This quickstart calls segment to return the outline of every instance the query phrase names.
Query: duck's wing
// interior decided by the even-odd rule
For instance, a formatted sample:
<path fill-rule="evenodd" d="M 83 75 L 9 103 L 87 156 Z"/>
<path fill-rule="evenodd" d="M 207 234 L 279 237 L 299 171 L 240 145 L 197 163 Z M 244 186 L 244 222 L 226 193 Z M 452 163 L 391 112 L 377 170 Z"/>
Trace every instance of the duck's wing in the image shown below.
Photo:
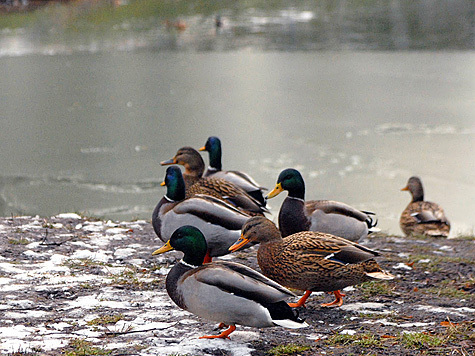
<path fill-rule="evenodd" d="M 193 276 L 199 282 L 214 286 L 221 290 L 244 298 L 253 300 L 262 303 L 275 303 L 286 299 L 295 295 L 277 283 L 271 280 L 260 273 L 246 266 L 231 262 L 221 261 L 203 265 L 197 269 Z"/>
<path fill-rule="evenodd" d="M 305 202 L 305 206 L 307 214 L 310 215 L 314 211 L 318 209 L 322 211 L 327 214 L 337 214 L 356 219 L 357 220 L 368 223 L 368 221 L 374 222 L 370 215 L 375 215 L 371 212 L 364 212 L 354 208 L 347 204 L 341 202 L 328 200 L 312 200 Z M 376 224 L 369 226 L 370 228 Z"/>
<path fill-rule="evenodd" d="M 210 178 L 202 178 L 199 182 L 199 184 L 208 189 L 212 189 L 218 192 L 222 197 L 238 207 L 250 212 L 256 213 L 260 213 L 267 212 L 267 209 L 261 205 L 259 201 L 251 196 L 247 193 L 241 188 L 230 182 L 224 179 Z"/>
<path fill-rule="evenodd" d="M 334 235 L 308 231 L 291 235 L 283 239 L 284 242 L 283 249 L 296 256 L 307 256 L 306 260 L 310 261 L 316 258 L 324 259 L 346 264 L 353 264 L 362 262 L 378 256 L 379 253 L 356 243 Z"/>
<path fill-rule="evenodd" d="M 206 195 L 198 194 L 181 202 L 174 207 L 173 210 L 176 214 L 191 214 L 209 223 L 216 225 L 220 225 L 227 229 L 234 230 L 241 230 L 242 225 L 251 217 L 223 201 L 222 200 Z"/>
<path fill-rule="evenodd" d="M 418 223 L 444 223 L 448 224 L 448 219 L 447 219 L 443 210 L 438 204 L 429 201 L 421 202 L 419 211 L 416 211 L 410 214 L 417 220 Z"/>
<path fill-rule="evenodd" d="M 208 176 L 218 179 L 223 179 L 234 184 L 243 190 L 253 198 L 257 200 L 261 206 L 265 206 L 266 202 L 263 195 L 263 191 L 268 189 L 261 186 L 251 177 L 244 172 L 236 171 L 216 171 Z"/>

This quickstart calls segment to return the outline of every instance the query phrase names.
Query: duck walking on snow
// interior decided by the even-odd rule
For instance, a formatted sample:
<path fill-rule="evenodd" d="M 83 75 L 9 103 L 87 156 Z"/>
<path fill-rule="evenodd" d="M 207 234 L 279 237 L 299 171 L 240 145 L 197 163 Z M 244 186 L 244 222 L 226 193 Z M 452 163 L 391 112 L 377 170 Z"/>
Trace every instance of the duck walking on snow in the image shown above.
<path fill-rule="evenodd" d="M 164 246 L 152 253 L 159 254 L 175 249 L 184 253 L 183 259 L 172 268 L 166 277 L 166 291 L 177 306 L 201 317 L 209 320 L 221 323 L 220 326 L 230 326 L 219 335 L 204 336 L 200 338 L 227 338 L 236 328 L 236 324 L 261 328 L 279 325 L 290 328 L 300 328 L 309 326 L 295 314 L 285 301 L 294 295 L 282 286 L 250 268 L 240 264 L 222 261 L 203 264 L 203 259 L 207 250 L 206 240 L 201 231 L 194 227 L 186 225 L 176 230 Z"/>

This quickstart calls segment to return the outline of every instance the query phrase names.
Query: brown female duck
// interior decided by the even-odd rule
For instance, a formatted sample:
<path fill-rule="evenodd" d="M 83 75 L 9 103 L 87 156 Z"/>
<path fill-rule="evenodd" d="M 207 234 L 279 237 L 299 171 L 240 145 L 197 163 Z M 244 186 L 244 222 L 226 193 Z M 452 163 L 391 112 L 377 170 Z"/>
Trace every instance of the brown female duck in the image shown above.
<path fill-rule="evenodd" d="M 294 307 L 302 306 L 313 291 L 335 292 L 336 301 L 321 306 L 342 305 L 342 295 L 339 290 L 348 286 L 372 280 L 381 280 L 394 279 L 392 275 L 382 270 L 374 259 L 379 253 L 358 244 L 342 238 L 328 234 L 308 231 L 301 232 L 282 238 L 281 234 L 273 222 L 263 217 L 253 217 L 246 222 L 243 227 L 241 237 L 229 250 L 235 251 L 249 242 L 260 243 L 257 256 L 259 265 L 264 275 L 287 287 L 306 291 L 303 297 L 295 304 L 288 304 Z"/>
<path fill-rule="evenodd" d="M 243 190 L 232 183 L 222 179 L 217 179 L 209 177 L 203 177 L 205 166 L 204 162 L 198 151 L 190 147 L 182 147 L 177 152 L 173 158 L 162 162 L 161 165 L 179 164 L 185 167 L 185 171 L 183 175 L 185 182 L 187 192 L 187 196 L 191 196 L 195 194 L 206 194 L 220 198 L 235 206 L 241 210 L 254 215 L 263 215 L 267 210 L 255 199 L 249 195 Z"/>
<path fill-rule="evenodd" d="M 400 226 L 403 232 L 407 235 L 422 235 L 434 237 L 448 237 L 450 229 L 450 223 L 445 215 L 444 210 L 437 204 L 433 202 L 424 201 L 424 192 L 421 180 L 419 177 L 414 176 L 409 178 L 406 186 L 400 190 L 411 192 L 412 200 L 401 214 L 400 219 Z"/>

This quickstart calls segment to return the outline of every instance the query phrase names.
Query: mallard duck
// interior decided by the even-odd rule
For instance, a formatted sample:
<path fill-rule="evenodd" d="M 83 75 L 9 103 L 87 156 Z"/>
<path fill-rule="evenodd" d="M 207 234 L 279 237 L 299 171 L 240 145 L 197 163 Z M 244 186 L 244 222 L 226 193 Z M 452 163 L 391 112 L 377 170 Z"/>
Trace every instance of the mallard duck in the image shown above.
<path fill-rule="evenodd" d="M 279 214 L 279 228 L 283 237 L 302 231 L 317 231 L 331 234 L 355 241 L 368 235 L 369 229 L 374 228 L 377 222 L 372 219 L 373 213 L 360 211 L 344 203 L 327 200 L 317 200 L 305 201 L 305 183 L 299 171 L 290 168 L 284 170 L 279 174 L 275 188 L 268 194 L 266 198 L 272 198 L 276 196 L 284 190 L 288 190 L 288 195 L 282 204 Z"/>
<path fill-rule="evenodd" d="M 263 217 L 253 217 L 244 224 L 240 238 L 234 245 L 230 247 L 230 251 L 235 251 L 250 242 L 260 243 L 257 256 L 259 265 L 264 275 L 286 287 L 306 291 L 304 295 L 297 303 L 289 304 L 293 307 L 303 306 L 306 300 L 313 291 L 334 292 L 336 298 L 334 302 L 321 305 L 326 306 L 336 305 L 341 306 L 343 302 L 340 289 L 367 281 L 380 279 L 385 280 L 395 278 L 390 274 L 383 271 L 374 259 L 379 253 L 351 241 L 330 234 L 308 231 L 299 232 L 283 238 L 279 230 L 273 222 Z"/>
<path fill-rule="evenodd" d="M 409 178 L 406 186 L 400 190 L 405 191 L 409 191 L 412 196 L 412 200 L 401 214 L 400 221 L 400 226 L 405 235 L 424 235 L 434 237 L 448 237 L 450 229 L 450 223 L 446 217 L 443 209 L 437 204 L 433 202 L 424 201 L 424 193 L 422 183 L 419 177 L 414 176 Z"/>
<path fill-rule="evenodd" d="M 258 214 L 263 215 L 267 210 L 255 199 L 249 195 L 243 190 L 232 183 L 225 180 L 208 177 L 203 177 L 205 166 L 204 162 L 198 151 L 190 147 L 182 147 L 177 152 L 173 158 L 160 162 L 161 165 L 179 164 L 185 167 L 185 171 L 183 175 L 185 182 L 186 189 L 192 194 L 206 190 L 207 194 L 218 197 L 225 200 L 229 203 L 246 212 L 254 215 Z"/>
<path fill-rule="evenodd" d="M 177 228 L 184 225 L 194 225 L 206 234 L 207 242 L 209 249 L 209 257 L 221 256 L 229 253 L 228 248 L 239 238 L 242 225 L 251 217 L 221 200 L 207 195 L 199 194 L 189 198 L 185 199 L 185 183 L 180 168 L 176 166 L 172 166 L 167 168 L 165 179 L 162 185 L 166 185 L 167 189 L 166 195 L 162 198 L 155 208 L 152 215 L 152 224 L 155 232 L 162 241 L 166 242 Z"/>
<path fill-rule="evenodd" d="M 203 265 L 203 260 L 207 250 L 206 240 L 200 230 L 193 226 L 186 225 L 177 229 L 172 235 L 169 241 L 161 248 L 153 252 L 154 256 L 174 249 L 184 253 L 183 259 L 172 268 L 166 277 L 166 286 L 167 292 L 175 304 L 181 308 L 206 319 L 217 322 L 230 327 L 219 335 L 204 336 L 200 338 L 227 338 L 236 328 L 236 324 L 261 328 L 279 325 L 290 328 L 301 328 L 307 326 L 305 322 L 297 317 L 287 304 L 285 300 L 295 295 L 278 284 L 248 267 L 237 263 L 220 261 Z"/>
<path fill-rule="evenodd" d="M 260 202 L 262 206 L 267 205 L 263 195 L 263 190 L 267 189 L 260 186 L 254 179 L 244 172 L 238 171 L 223 171 L 222 169 L 221 156 L 222 158 L 221 142 L 219 138 L 215 136 L 209 136 L 204 146 L 199 149 L 199 151 L 207 151 L 209 154 L 209 166 L 205 172 L 203 177 L 221 178 L 231 182 L 241 188 L 254 198 Z"/>

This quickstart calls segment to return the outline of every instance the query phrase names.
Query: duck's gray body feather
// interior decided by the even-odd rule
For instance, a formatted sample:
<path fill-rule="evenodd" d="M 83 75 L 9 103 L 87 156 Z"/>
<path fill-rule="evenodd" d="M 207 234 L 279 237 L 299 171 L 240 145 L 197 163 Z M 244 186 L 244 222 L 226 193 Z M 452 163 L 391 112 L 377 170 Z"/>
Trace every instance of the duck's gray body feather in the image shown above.
<path fill-rule="evenodd" d="M 152 218 L 152 222 L 155 230 L 160 239 L 165 242 L 168 241 L 175 230 L 184 225 L 191 225 L 196 227 L 202 231 L 206 238 L 211 257 L 221 256 L 229 253 L 228 249 L 240 236 L 240 231 L 243 224 L 249 219 L 248 215 L 236 209 L 230 205 L 218 199 L 204 195 L 197 195 L 193 197 L 179 202 L 171 202 L 165 198 L 162 199 L 155 210 Z"/>
<path fill-rule="evenodd" d="M 286 300 L 294 294 L 257 272 L 245 266 L 229 262 L 214 262 L 194 269 L 190 268 L 177 281 L 175 286 L 169 285 L 167 277 L 167 289 L 172 298 L 177 298 L 183 305 L 184 309 L 206 319 L 231 325 L 237 324 L 256 327 L 271 327 L 276 325 L 271 316 L 268 309 L 260 303 L 275 303 Z M 294 322 L 294 327 L 303 327 L 307 324 Z"/>

